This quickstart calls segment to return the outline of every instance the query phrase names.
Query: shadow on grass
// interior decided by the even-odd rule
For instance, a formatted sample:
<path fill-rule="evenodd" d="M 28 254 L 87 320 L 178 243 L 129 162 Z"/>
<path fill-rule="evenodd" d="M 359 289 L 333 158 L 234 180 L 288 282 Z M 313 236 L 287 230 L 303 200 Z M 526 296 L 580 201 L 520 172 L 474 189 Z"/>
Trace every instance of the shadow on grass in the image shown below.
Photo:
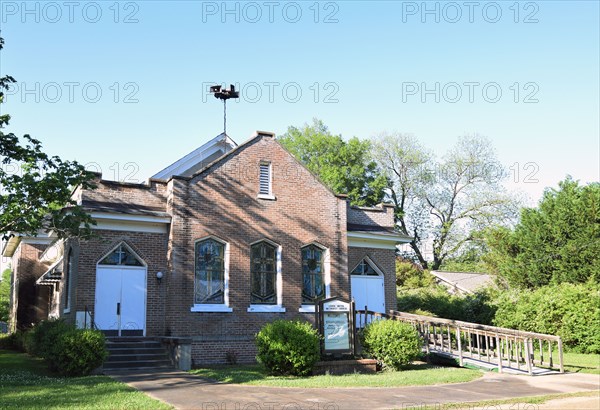
<path fill-rule="evenodd" d="M 56 376 L 48 371 L 43 361 L 18 352 L 0 350 L 0 408 L 37 409 L 69 408 L 86 409 L 142 408 L 167 409 L 171 407 L 150 398 L 130 387 L 105 376 L 69 377 Z"/>

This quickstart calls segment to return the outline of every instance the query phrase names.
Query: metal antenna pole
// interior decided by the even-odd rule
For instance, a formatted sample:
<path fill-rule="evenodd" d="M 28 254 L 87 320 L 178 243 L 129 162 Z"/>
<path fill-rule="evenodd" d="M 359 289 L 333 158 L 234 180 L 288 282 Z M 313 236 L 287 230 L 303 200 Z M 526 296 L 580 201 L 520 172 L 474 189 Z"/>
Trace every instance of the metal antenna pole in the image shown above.
<path fill-rule="evenodd" d="M 239 92 L 235 91 L 235 87 L 231 84 L 229 89 L 222 89 L 222 86 L 218 85 L 212 86 L 210 88 L 210 92 L 214 94 L 215 97 L 223 100 L 224 106 L 224 134 L 226 134 L 226 100 L 230 98 L 239 98 Z"/>

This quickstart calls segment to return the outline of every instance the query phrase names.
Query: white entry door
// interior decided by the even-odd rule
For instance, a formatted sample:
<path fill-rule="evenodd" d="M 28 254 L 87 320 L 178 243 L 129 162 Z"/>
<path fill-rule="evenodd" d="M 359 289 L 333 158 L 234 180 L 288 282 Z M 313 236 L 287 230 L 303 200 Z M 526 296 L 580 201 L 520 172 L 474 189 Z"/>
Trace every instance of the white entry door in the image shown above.
<path fill-rule="evenodd" d="M 109 336 L 145 336 L 146 306 L 146 267 L 112 266 L 98 266 L 96 278 L 95 309 L 95 322 L 97 327 Z"/>
<path fill-rule="evenodd" d="M 355 302 L 355 306 L 357 310 L 364 310 L 366 305 L 368 310 L 381 313 L 385 313 L 385 297 L 383 276 L 373 276 L 351 275 L 351 292 Z"/>

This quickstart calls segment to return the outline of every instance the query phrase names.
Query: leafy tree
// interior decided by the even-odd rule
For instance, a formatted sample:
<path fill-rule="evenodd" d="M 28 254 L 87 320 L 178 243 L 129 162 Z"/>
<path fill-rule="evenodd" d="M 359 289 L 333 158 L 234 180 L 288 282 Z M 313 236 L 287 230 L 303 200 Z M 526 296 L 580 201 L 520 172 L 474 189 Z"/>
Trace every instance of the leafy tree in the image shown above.
<path fill-rule="evenodd" d="M 481 231 L 476 231 L 471 233 L 473 239 L 470 243 L 466 244 L 464 248 L 460 254 L 456 256 L 446 258 L 440 268 L 441 270 L 455 272 L 488 273 L 489 273 L 489 266 L 484 262 L 483 257 L 488 251 L 484 238 L 484 233 Z"/>
<path fill-rule="evenodd" d="M 600 183 L 593 183 L 583 186 L 568 176 L 564 181 L 559 182 L 559 189 L 547 189 L 537 208 L 522 208 L 520 222 L 513 230 L 506 228 L 499 228 L 488 231 L 486 238 L 490 251 L 484 258 L 494 272 L 506 280 L 509 285 L 521 288 L 537 288 L 548 284 L 592 282 L 600 283 Z"/>
<path fill-rule="evenodd" d="M 27 135 L 20 139 L 12 133 L 5 134 L 2 130 L 9 124 L 10 115 L 0 115 L 0 163 L 4 166 L 0 167 L 0 233 L 5 238 L 9 237 L 11 232 L 17 232 L 34 235 L 42 230 L 55 232 L 59 237 L 74 236 L 85 236 L 90 234 L 93 221 L 89 215 L 71 198 L 74 187 L 93 188 L 94 174 L 85 170 L 82 165 L 74 161 L 63 161 L 58 157 L 45 154 L 39 141 Z M 0 78 L 0 105 L 3 101 L 5 92 L 15 80 L 13 77 L 7 75 Z M 5 43 L 0 36 L 0 51 Z M 11 172 L 16 168 L 19 172 Z"/>
<path fill-rule="evenodd" d="M 321 120 L 314 119 L 312 125 L 305 125 L 299 128 L 292 126 L 277 140 L 312 172 L 319 176 L 322 181 L 338 194 L 347 194 L 352 204 L 360 206 L 371 206 L 380 203 L 384 196 L 385 178 L 377 172 L 376 164 L 369 157 L 370 141 L 362 141 L 355 137 L 345 142 L 340 135 L 333 135 Z"/>
<path fill-rule="evenodd" d="M 469 244 L 476 240 L 474 233 L 491 224 L 508 224 L 515 218 L 517 202 L 506 194 L 500 182 L 506 174 L 488 140 L 477 136 L 460 138 L 455 146 L 437 162 L 430 152 L 420 145 L 414 137 L 400 134 L 378 136 L 373 142 L 373 156 L 388 178 L 388 192 L 395 206 L 395 216 L 400 231 L 415 238 L 409 243 L 417 261 L 426 269 L 438 270 L 446 259 L 460 255 Z M 433 261 L 429 260 L 422 250 L 423 245 L 431 243 Z"/>
<path fill-rule="evenodd" d="M 0 321 L 8 322 L 9 318 L 10 289 L 11 271 L 10 269 L 5 269 L 2 273 L 0 280 Z"/>

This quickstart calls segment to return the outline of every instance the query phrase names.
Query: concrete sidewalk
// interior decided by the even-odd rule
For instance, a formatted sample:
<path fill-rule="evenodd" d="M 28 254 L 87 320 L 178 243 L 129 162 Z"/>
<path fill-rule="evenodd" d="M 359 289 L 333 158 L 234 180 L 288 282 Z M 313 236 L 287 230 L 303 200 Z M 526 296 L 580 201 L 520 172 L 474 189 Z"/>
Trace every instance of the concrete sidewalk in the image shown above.
<path fill-rule="evenodd" d="M 481 378 L 472 382 L 441 385 L 388 388 L 337 388 L 317 389 L 285 388 L 250 386 L 218 383 L 179 371 L 156 372 L 111 375 L 116 379 L 126 383 L 141 391 L 181 409 L 230 410 L 254 410 L 265 409 L 274 410 L 285 409 L 289 410 L 306 409 L 314 410 L 329 409 L 386 409 L 418 407 L 424 405 L 439 405 L 442 409 L 444 403 L 465 402 L 588 391 L 600 391 L 600 375 L 579 374 L 575 373 L 531 377 L 491 373 L 487 373 Z"/>

